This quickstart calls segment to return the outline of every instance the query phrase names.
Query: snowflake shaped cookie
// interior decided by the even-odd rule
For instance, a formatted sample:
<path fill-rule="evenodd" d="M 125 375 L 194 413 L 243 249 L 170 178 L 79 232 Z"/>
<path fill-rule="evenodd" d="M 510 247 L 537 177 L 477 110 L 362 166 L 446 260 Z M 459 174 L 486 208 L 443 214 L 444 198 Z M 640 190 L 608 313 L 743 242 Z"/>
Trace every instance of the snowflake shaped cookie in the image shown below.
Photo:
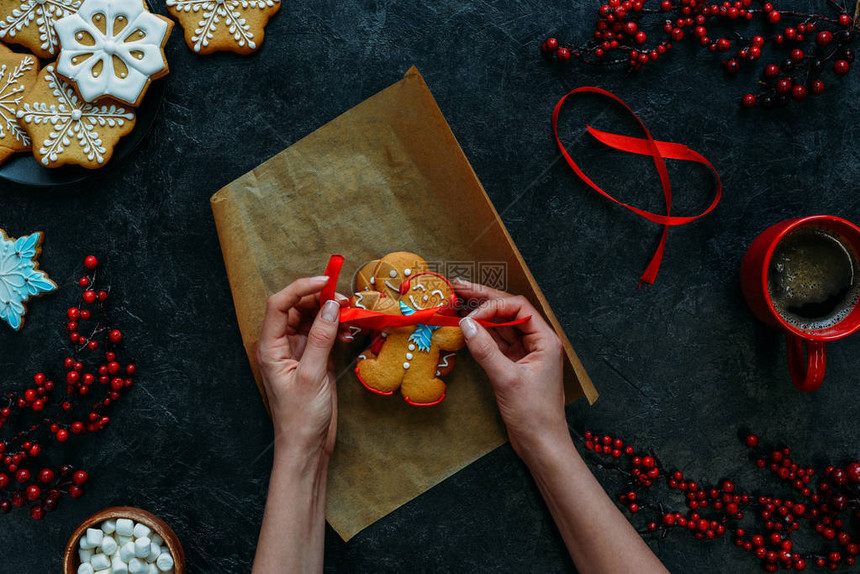
<path fill-rule="evenodd" d="M 168 68 L 163 49 L 173 25 L 173 20 L 149 12 L 143 0 L 85 0 L 78 12 L 57 22 L 55 28 L 61 44 L 60 54 L 56 67 L 58 74 L 75 84 L 82 98 L 89 103 L 107 96 L 135 106 L 139 104 L 151 81 L 167 74 Z"/>
<path fill-rule="evenodd" d="M 35 86 L 26 92 L 17 116 L 33 141 L 33 153 L 37 160 L 46 167 L 56 167 L 67 164 L 76 164 L 91 169 L 101 167 L 109 160 L 118 141 L 132 130 L 135 124 L 135 114 L 133 110 L 123 108 L 114 103 L 92 104 L 84 102 L 70 85 L 57 76 L 53 65 L 49 65 L 42 72 Z"/>
<path fill-rule="evenodd" d="M 16 116 L 17 111 L 25 90 L 34 83 L 38 75 L 39 66 L 35 56 L 15 53 L 0 44 L 0 164 L 13 153 L 29 150 L 31 141 L 27 133 L 21 126 Z"/>
<path fill-rule="evenodd" d="M 21 44 L 41 58 L 55 57 L 59 50 L 59 41 L 54 26 L 57 21 L 77 11 L 81 4 L 81 0 L 0 0 L 0 38 L 8 42 Z"/>
<path fill-rule="evenodd" d="M 25 305 L 30 299 L 56 290 L 57 286 L 44 271 L 39 269 L 37 259 L 41 252 L 42 233 L 38 232 L 13 240 L 9 238 L 4 231 L 0 228 L 0 317 L 18 332 L 22 328 L 26 311 Z"/>
<path fill-rule="evenodd" d="M 165 0 L 168 11 L 184 27 L 186 44 L 194 51 L 203 55 L 219 51 L 231 51 L 242 54 L 248 54 L 257 50 L 264 37 L 264 29 L 270 17 L 274 15 L 280 7 L 280 0 Z"/>

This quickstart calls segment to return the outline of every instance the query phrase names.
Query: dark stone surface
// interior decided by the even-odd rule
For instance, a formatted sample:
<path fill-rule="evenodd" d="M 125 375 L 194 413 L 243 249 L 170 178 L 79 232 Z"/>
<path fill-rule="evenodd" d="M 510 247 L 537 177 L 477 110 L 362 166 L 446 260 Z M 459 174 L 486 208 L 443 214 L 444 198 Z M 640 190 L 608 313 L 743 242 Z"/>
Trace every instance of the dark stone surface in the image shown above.
<path fill-rule="evenodd" d="M 416 63 L 602 394 L 595 406 L 578 403 L 568 410 L 572 429 L 609 431 L 643 448 L 654 447 L 665 463 L 709 482 L 731 475 L 746 491 L 772 490 L 772 483 L 750 466 L 735 434 L 744 426 L 755 428 L 766 440 L 791 444 L 798 460 L 822 463 L 857 457 L 857 337 L 831 345 L 825 387 L 813 394 L 800 394 L 790 385 L 782 338 L 755 323 L 741 297 L 737 274 L 744 249 L 759 231 L 785 218 L 824 212 L 860 221 L 856 73 L 830 81 L 823 97 L 773 113 L 739 110 L 737 102 L 757 81 L 754 72 L 724 79 L 717 58 L 684 42 L 670 56 L 637 76 L 574 64 L 560 70 L 538 58 L 538 45 L 549 33 L 580 40 L 590 34 L 597 4 L 514 0 L 416 2 L 312 0 L 286 3 L 269 26 L 262 50 L 252 57 L 193 55 L 176 29 L 167 49 L 170 66 L 162 115 L 135 156 L 70 189 L 34 190 L 0 183 L 0 226 L 15 237 L 38 229 L 47 233 L 42 265 L 63 288 L 33 306 L 22 334 L 0 328 L 0 389 L 20 388 L 36 370 L 58 370 L 64 347 L 61 316 L 75 294 L 74 284 L 84 256 L 93 252 L 104 262 L 116 293 L 115 316 L 139 369 L 139 384 L 113 413 L 109 430 L 68 448 L 68 457 L 93 475 L 86 496 L 36 523 L 20 510 L 0 518 L 1 572 L 58 573 L 65 540 L 80 521 L 102 507 L 123 503 L 148 508 L 172 524 L 184 543 L 192 572 L 244 572 L 250 568 L 263 509 L 271 457 L 271 428 L 245 360 L 208 200 L 216 190 L 400 77 Z M 531 480 L 511 449 L 505 445 L 344 544 L 329 528 L 326 564 L 330 572 L 560 572 L 574 569 Z M 658 228 L 616 207 L 586 188 L 560 160 L 549 125 L 551 107 L 568 89 L 593 84 L 613 90 L 637 111 L 658 139 L 684 143 L 708 156 L 723 176 L 725 200 L 709 218 L 673 231 L 657 285 L 637 291 L 637 280 L 658 240 Z M 662 210 L 657 176 L 649 161 L 603 150 L 579 131 L 584 124 L 636 134 L 631 121 L 605 102 L 584 98 L 571 104 L 562 121 L 571 148 L 604 187 L 641 206 Z M 675 572 L 756 572 L 758 565 L 727 538 L 703 544 L 680 532 L 652 546 Z M 705 170 L 672 162 L 677 213 L 693 213 L 708 204 L 711 187 Z M 612 494 L 622 487 L 612 475 L 597 472 Z"/>

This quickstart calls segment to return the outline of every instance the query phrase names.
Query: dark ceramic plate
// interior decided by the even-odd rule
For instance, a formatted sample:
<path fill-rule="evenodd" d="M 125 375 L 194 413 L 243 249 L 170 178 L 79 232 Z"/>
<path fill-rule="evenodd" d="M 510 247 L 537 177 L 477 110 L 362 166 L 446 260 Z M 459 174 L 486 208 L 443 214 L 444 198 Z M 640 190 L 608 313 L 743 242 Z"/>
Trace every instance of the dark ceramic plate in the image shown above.
<path fill-rule="evenodd" d="M 68 165 L 57 168 L 44 168 L 31 153 L 23 153 L 12 157 L 0 166 L 0 180 L 36 187 L 45 187 L 66 185 L 79 182 L 99 173 L 103 168 L 91 170 L 78 166 Z M 137 110 L 137 119 L 135 127 L 132 132 L 120 140 L 114 149 L 114 153 L 107 165 L 113 165 L 122 161 L 132 154 L 150 130 L 161 106 L 164 94 L 164 81 L 159 80 L 151 83 L 141 105 Z"/>

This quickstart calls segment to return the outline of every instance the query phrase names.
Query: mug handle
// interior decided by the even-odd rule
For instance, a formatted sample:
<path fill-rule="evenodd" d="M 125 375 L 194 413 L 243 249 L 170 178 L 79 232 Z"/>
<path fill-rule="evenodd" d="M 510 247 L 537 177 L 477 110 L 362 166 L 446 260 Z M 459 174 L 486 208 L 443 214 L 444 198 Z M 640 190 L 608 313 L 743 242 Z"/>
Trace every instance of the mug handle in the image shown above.
<path fill-rule="evenodd" d="M 826 364 L 826 348 L 824 342 L 804 339 L 793 334 L 786 334 L 789 367 L 794 385 L 800 390 L 807 392 L 817 390 L 823 382 Z M 808 356 L 804 362 L 804 348 Z"/>

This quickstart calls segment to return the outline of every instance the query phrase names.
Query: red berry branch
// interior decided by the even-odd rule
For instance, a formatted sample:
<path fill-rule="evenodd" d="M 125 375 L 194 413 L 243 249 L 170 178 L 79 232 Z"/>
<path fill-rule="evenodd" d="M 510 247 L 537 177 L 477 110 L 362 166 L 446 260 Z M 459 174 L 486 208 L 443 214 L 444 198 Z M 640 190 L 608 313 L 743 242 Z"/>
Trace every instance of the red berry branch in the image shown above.
<path fill-rule="evenodd" d="M 678 470 L 670 471 L 651 453 L 641 453 L 617 438 L 597 435 L 589 431 L 584 434 L 585 449 L 609 458 L 611 463 L 599 463 L 598 467 L 617 471 L 630 479 L 618 501 L 632 514 L 647 517 L 640 534 L 658 534 L 664 537 L 674 530 L 687 530 L 698 540 L 714 539 L 731 532 L 735 545 L 753 554 L 766 572 L 777 572 L 780 568 L 805 570 L 809 564 L 834 571 L 842 565 L 853 566 L 860 549 L 857 527 L 860 522 L 860 462 L 851 462 L 843 468 L 828 466 L 816 486 L 816 470 L 792 461 L 790 448 L 759 448 L 759 437 L 750 433 L 744 441 L 753 452 L 757 468 L 766 469 L 793 492 L 791 496 L 757 495 L 741 492 L 733 481 L 727 479 L 713 485 L 691 480 Z M 666 482 L 670 491 L 683 496 L 686 509 L 672 510 L 645 497 L 648 489 Z M 818 551 L 800 552 L 793 538 L 804 523 L 823 541 Z"/>
<path fill-rule="evenodd" d="M 819 95 L 825 90 L 824 76 L 829 69 L 838 77 L 847 74 L 856 56 L 851 46 L 857 36 L 857 18 L 860 2 L 850 7 L 842 0 L 827 0 L 830 15 L 779 10 L 770 2 L 764 2 L 759 10 L 751 8 L 752 0 L 725 1 L 719 4 L 711 4 L 704 0 L 662 0 L 658 9 L 645 8 L 647 0 L 609 0 L 598 9 L 598 17 L 592 40 L 578 48 L 550 37 L 541 45 L 545 58 L 564 63 L 574 58 L 589 64 L 625 66 L 634 71 L 662 58 L 678 43 L 690 37 L 701 47 L 715 53 L 724 54 L 720 64 L 727 75 L 735 75 L 745 66 L 751 66 L 760 59 L 768 46 L 778 59 L 764 68 L 758 91 L 745 94 L 741 100 L 743 107 L 752 108 L 757 104 L 766 109 L 786 106 L 792 101 L 804 101 L 808 94 Z M 761 20 L 764 32 L 747 38 L 736 30 L 722 33 L 715 29 L 736 28 L 753 20 Z M 647 31 L 642 27 L 649 16 L 657 16 L 660 31 Z"/>
<path fill-rule="evenodd" d="M 133 386 L 134 364 L 120 362 L 118 352 L 123 335 L 113 327 L 106 310 L 111 289 L 98 287 L 98 260 L 90 255 L 85 260 L 86 274 L 77 281 L 82 291 L 79 302 L 66 311 L 66 328 L 73 352 L 63 360 L 61 376 L 54 378 L 40 371 L 33 376 L 33 384 L 21 392 L 8 392 L 0 402 L 0 513 L 8 513 L 15 507 L 28 507 L 31 517 L 38 520 L 57 507 L 63 494 L 76 499 L 83 495 L 88 476 L 84 470 L 75 470 L 71 464 L 63 464 L 55 469 L 45 466 L 44 459 L 48 454 L 73 438 L 103 430 L 110 420 L 106 412 L 121 396 L 123 392 Z"/>

